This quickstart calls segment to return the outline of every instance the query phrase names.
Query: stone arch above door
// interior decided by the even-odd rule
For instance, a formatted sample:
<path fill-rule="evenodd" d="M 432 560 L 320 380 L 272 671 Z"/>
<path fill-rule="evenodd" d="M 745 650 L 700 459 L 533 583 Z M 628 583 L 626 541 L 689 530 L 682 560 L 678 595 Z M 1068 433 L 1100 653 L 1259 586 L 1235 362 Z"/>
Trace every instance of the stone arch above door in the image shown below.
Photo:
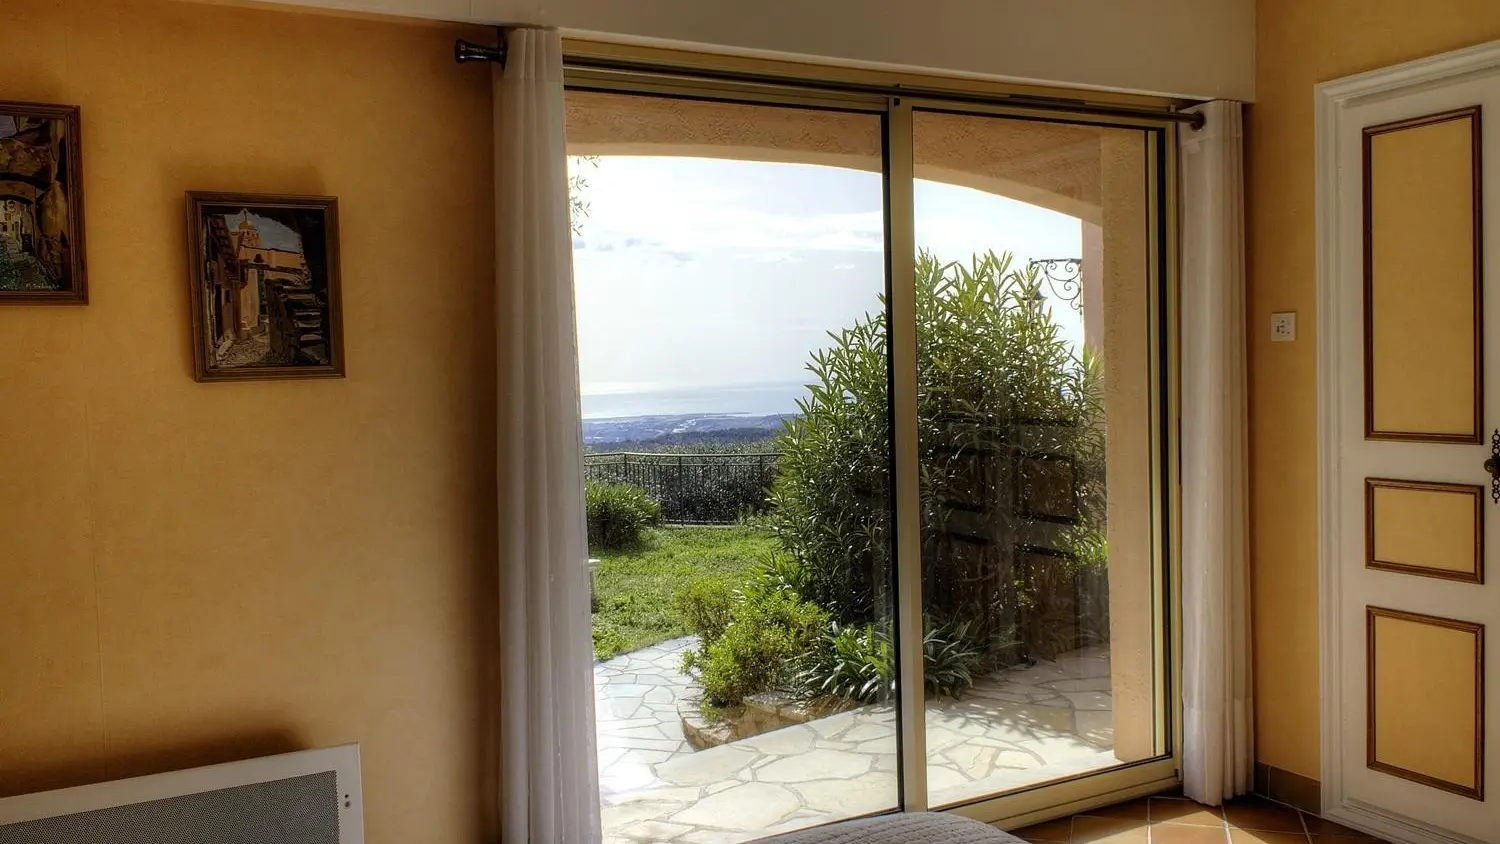
<path fill-rule="evenodd" d="M 681 156 L 826 165 L 879 173 L 883 164 L 879 138 L 870 136 L 866 115 L 807 109 L 783 109 L 775 120 L 767 120 L 765 107 L 726 102 L 699 101 L 576 91 L 569 94 L 566 125 L 570 153 L 581 155 L 636 155 Z M 987 121 L 982 131 L 975 131 L 974 121 L 934 114 L 924 118 L 915 171 L 918 178 L 973 188 L 1056 211 L 1096 225 L 1101 224 L 1101 130 L 1067 124 L 1015 123 L 1013 130 L 1007 120 Z"/>

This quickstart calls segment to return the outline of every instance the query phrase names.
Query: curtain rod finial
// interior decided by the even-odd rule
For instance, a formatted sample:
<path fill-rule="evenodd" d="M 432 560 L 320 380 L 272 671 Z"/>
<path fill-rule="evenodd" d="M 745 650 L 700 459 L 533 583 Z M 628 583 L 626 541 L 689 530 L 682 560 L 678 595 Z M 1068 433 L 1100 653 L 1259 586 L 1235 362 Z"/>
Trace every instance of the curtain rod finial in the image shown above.
<path fill-rule="evenodd" d="M 460 64 L 472 61 L 482 61 L 500 63 L 503 67 L 506 57 L 506 31 L 504 27 L 497 27 L 498 44 L 495 48 L 460 39 L 455 41 L 454 50 L 454 60 Z"/>

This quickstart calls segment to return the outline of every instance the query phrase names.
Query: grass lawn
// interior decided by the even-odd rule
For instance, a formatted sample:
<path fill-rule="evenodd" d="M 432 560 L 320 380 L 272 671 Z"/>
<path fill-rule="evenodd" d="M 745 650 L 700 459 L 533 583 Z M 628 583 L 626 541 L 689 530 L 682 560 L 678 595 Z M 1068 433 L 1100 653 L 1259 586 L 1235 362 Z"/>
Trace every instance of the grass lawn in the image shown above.
<path fill-rule="evenodd" d="M 721 528 L 667 527 L 651 530 L 643 548 L 625 552 L 608 552 L 592 554 L 601 561 L 596 577 L 598 610 L 593 617 L 593 640 L 596 657 L 600 660 L 690 633 L 676 609 L 679 590 L 697 579 L 735 577 L 769 556 L 778 544 L 768 530 L 738 526 Z"/>

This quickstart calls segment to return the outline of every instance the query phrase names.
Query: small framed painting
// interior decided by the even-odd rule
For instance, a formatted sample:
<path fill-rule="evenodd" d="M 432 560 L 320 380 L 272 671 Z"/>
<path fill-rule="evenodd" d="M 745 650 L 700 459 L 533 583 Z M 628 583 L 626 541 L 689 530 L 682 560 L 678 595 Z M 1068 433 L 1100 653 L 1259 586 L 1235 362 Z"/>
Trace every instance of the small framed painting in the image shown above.
<path fill-rule="evenodd" d="M 0 102 L 0 303 L 55 304 L 86 304 L 87 298 L 83 229 L 83 207 L 79 109 L 75 106 Z"/>
<path fill-rule="evenodd" d="M 193 192 L 188 194 L 191 312 L 196 379 L 202 381 L 337 377 L 344 376 L 336 198 Z"/>

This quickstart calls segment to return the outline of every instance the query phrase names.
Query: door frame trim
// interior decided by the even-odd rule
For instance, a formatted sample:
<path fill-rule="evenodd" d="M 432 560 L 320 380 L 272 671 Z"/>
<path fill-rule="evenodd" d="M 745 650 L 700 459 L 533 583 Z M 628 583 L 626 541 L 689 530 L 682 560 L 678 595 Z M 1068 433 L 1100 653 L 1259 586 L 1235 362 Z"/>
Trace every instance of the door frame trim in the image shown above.
<path fill-rule="evenodd" d="M 1341 593 L 1339 514 L 1341 510 L 1339 435 L 1342 423 L 1338 391 L 1343 377 L 1358 374 L 1344 371 L 1361 361 L 1341 361 L 1338 356 L 1340 330 L 1360 330 L 1361 314 L 1338 314 L 1336 280 L 1347 269 L 1340 261 L 1337 236 L 1345 220 L 1338 203 L 1339 173 L 1356 178 L 1362 162 L 1341 159 L 1337 137 L 1348 127 L 1346 109 L 1372 100 L 1408 93 L 1469 74 L 1500 69 L 1500 40 L 1318 84 L 1315 89 L 1316 157 L 1316 218 L 1318 481 L 1321 775 L 1322 815 L 1351 827 L 1413 844 L 1469 844 L 1469 839 L 1458 837 L 1345 795 L 1342 773 L 1343 745 L 1341 722 L 1345 703 L 1359 705 L 1358 695 L 1344 695 L 1340 685 L 1340 654 L 1344 652 L 1338 614 L 1338 597 Z"/>

